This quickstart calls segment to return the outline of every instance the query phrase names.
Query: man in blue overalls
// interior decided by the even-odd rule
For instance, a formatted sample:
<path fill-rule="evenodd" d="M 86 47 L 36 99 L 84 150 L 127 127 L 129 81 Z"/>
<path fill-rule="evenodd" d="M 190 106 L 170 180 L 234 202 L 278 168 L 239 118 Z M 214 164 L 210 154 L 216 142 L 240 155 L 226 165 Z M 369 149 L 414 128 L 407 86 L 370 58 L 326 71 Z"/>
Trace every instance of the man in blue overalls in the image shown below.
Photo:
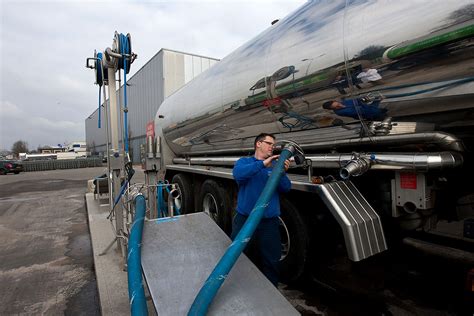
<path fill-rule="evenodd" d="M 236 215 L 233 221 L 231 238 L 234 240 L 256 203 L 272 171 L 273 163 L 280 155 L 273 155 L 273 151 L 275 144 L 275 138 L 272 134 L 262 133 L 256 137 L 254 143 L 255 153 L 253 157 L 244 157 L 239 159 L 235 164 L 233 171 L 233 175 L 239 187 Z M 279 227 L 279 218 L 280 212 L 279 193 L 289 192 L 291 188 L 291 183 L 285 173 L 282 177 L 276 190 L 273 194 L 265 211 L 263 217 L 254 234 L 248 248 L 253 248 L 245 252 L 250 256 L 252 260 L 267 278 L 276 286 L 278 285 L 279 275 L 279 263 L 281 256 L 281 245 Z M 287 159 L 285 162 L 285 172 L 289 167 L 290 163 Z M 252 252 L 256 252 L 254 256 Z"/>

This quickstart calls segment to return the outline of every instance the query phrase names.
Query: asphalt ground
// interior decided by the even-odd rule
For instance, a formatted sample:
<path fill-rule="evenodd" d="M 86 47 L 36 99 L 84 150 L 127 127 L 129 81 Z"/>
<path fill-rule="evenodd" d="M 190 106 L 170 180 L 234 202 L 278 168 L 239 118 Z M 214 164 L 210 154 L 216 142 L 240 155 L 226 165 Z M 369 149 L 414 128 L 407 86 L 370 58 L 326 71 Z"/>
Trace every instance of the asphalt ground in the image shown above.
<path fill-rule="evenodd" d="M 98 297 L 84 197 L 87 187 L 87 180 L 99 175 L 103 168 L 79 169 L 21 173 L 17 175 L 11 174 L 0 176 L 0 315 L 15 315 L 19 314 L 40 315 L 100 315 L 100 306 Z"/>

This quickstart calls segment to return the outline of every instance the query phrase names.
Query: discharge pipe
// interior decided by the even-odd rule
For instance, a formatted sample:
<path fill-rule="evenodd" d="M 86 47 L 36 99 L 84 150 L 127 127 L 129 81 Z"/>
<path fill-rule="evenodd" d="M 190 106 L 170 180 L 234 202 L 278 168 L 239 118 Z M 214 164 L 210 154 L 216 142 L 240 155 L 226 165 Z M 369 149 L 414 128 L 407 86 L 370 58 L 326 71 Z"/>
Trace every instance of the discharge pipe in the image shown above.
<path fill-rule="evenodd" d="M 142 282 L 141 259 L 141 253 L 142 235 L 144 223 L 146 207 L 145 198 L 141 193 L 134 198 L 135 208 L 135 214 L 131 230 L 128 246 L 127 264 L 128 266 L 127 272 L 128 280 L 129 301 L 131 310 L 131 315 L 148 315 L 148 311 L 145 296 L 144 288 Z"/>
<path fill-rule="evenodd" d="M 282 151 L 278 160 L 261 194 L 248 218 L 233 242 L 228 248 L 200 290 L 193 303 L 188 313 L 189 316 L 205 315 L 216 294 L 223 283 L 240 255 L 247 245 L 261 220 L 265 210 L 284 172 L 284 162 L 291 157 L 295 153 L 296 149 L 294 145 L 287 144 Z"/>
<path fill-rule="evenodd" d="M 180 194 L 178 190 L 174 188 L 168 192 L 168 213 L 170 217 L 173 217 L 174 215 L 174 205 L 177 200 L 180 196 Z M 181 206 L 177 206 L 178 209 Z"/>

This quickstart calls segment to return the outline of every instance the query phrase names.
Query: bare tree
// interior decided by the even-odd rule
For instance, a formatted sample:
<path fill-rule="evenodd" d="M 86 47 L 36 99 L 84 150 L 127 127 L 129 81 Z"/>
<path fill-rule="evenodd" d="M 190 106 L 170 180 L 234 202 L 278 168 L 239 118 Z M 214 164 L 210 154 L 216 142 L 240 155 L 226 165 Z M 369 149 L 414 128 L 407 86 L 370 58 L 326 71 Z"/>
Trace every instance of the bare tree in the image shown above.
<path fill-rule="evenodd" d="M 19 153 L 28 153 L 29 149 L 28 148 L 28 144 L 27 142 L 22 140 L 17 140 L 12 146 L 11 152 L 17 157 L 19 157 Z"/>
<path fill-rule="evenodd" d="M 386 49 L 386 47 L 379 45 L 370 45 L 359 52 L 358 56 L 364 59 L 369 60 L 373 60 L 377 58 L 382 57 L 383 54 Z"/>

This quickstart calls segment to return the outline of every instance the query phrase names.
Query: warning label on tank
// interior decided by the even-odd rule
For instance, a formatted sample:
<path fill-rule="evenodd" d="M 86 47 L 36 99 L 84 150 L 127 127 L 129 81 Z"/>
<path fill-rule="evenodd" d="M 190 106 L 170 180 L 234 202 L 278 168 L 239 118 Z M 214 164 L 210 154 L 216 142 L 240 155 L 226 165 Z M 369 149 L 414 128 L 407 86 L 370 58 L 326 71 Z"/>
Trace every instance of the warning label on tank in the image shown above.
<path fill-rule="evenodd" d="M 414 173 L 400 173 L 400 187 L 403 189 L 417 189 L 417 175 Z"/>

